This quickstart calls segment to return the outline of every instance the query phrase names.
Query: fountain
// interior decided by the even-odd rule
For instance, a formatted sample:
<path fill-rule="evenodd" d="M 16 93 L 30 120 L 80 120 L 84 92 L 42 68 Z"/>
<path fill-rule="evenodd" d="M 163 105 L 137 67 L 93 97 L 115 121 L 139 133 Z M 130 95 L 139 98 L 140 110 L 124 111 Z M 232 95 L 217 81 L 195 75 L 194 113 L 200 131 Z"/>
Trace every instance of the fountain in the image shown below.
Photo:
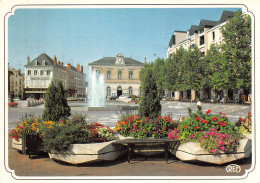
<path fill-rule="evenodd" d="M 94 71 L 91 70 L 89 74 L 89 106 L 92 107 L 101 107 L 105 106 L 105 82 L 103 74 L 101 74 L 98 72 L 94 70 Z"/>
<path fill-rule="evenodd" d="M 86 99 L 84 103 L 71 104 L 73 105 L 70 106 L 72 111 L 115 111 L 132 110 L 136 110 L 138 109 L 138 105 L 129 104 L 121 102 L 113 101 L 106 101 L 105 88 L 105 82 L 104 75 L 99 72 L 100 71 L 94 70 L 93 71 L 90 67 L 89 72 L 89 77 L 88 100 L 87 100 Z M 86 104 L 87 101 L 87 105 Z"/>

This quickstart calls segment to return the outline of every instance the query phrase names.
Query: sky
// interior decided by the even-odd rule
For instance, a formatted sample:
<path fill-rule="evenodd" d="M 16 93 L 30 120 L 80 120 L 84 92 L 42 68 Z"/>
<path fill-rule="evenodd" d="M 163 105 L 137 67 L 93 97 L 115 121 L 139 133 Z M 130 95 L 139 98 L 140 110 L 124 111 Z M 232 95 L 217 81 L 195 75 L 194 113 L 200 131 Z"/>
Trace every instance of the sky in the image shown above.
<path fill-rule="evenodd" d="M 199 25 L 201 19 L 212 20 L 216 21 L 220 19 L 223 10 L 232 11 L 238 10 L 240 8 L 141 8 L 101 8 L 99 9 L 17 9 L 8 19 L 8 60 L 9 66 L 24 72 L 24 66 L 27 62 L 27 55 L 32 60 L 44 52 L 52 58 L 56 55 L 57 59 L 61 61 L 65 64 L 70 63 L 74 66 L 78 64 L 83 65 L 84 73 L 87 73 L 87 67 L 88 63 L 95 61 L 104 57 L 115 57 L 119 52 L 126 57 L 130 57 L 143 63 L 145 56 L 148 62 L 154 60 L 158 57 L 165 58 L 168 44 L 172 35 L 175 30 L 182 31 L 187 31 L 191 25 Z"/>

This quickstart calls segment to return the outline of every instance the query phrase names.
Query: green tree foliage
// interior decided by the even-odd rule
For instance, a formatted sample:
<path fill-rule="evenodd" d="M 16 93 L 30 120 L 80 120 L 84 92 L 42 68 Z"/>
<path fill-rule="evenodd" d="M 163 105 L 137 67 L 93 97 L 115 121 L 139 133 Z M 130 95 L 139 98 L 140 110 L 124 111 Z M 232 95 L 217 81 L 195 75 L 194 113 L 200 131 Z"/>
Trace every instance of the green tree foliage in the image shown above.
<path fill-rule="evenodd" d="M 162 91 L 165 87 L 164 88 L 165 77 L 165 73 L 166 73 L 164 65 L 164 59 L 160 58 L 157 58 L 152 64 L 152 71 L 155 79 L 156 78 L 157 78 L 156 81 L 158 91 Z"/>
<path fill-rule="evenodd" d="M 48 121 L 57 121 L 62 118 L 66 118 L 70 116 L 70 108 L 67 103 L 67 101 L 64 95 L 64 89 L 61 81 L 59 80 L 58 80 L 57 84 L 57 88 L 52 80 L 47 90 L 46 96 L 45 99 L 45 105 L 44 103 L 45 108 L 42 115 L 43 120 Z"/>
<path fill-rule="evenodd" d="M 230 18 L 222 29 L 222 33 L 226 44 L 222 44 L 223 52 L 228 60 L 230 75 L 230 80 L 232 84 L 233 82 L 235 88 L 251 88 L 251 19 L 249 15 L 242 14 L 241 10 L 234 13 L 234 17 Z"/>
<path fill-rule="evenodd" d="M 142 80 L 142 97 L 140 102 L 138 112 L 141 117 L 145 117 L 154 118 L 158 117 L 161 113 L 161 106 L 157 88 L 156 80 L 154 77 L 154 75 L 151 67 L 153 67 L 150 65 L 146 65 L 143 72 Z"/>

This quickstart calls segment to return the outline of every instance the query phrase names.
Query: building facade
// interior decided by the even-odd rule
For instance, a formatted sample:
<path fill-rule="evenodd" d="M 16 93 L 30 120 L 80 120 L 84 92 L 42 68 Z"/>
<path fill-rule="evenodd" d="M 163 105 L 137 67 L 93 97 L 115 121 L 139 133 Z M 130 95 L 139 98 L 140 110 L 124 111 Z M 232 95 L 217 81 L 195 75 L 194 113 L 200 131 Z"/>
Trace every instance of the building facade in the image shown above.
<path fill-rule="evenodd" d="M 122 55 L 123 54 L 119 54 L 115 57 L 105 57 L 103 58 L 88 64 L 89 69 L 89 73 L 94 71 L 104 75 L 105 81 L 105 89 L 106 97 L 108 98 L 112 96 L 121 96 L 119 95 L 129 96 L 133 95 L 137 96 L 141 96 L 141 82 L 139 78 L 140 72 L 144 65 L 143 63 L 135 60 L 131 58 L 127 58 Z"/>
<path fill-rule="evenodd" d="M 10 95 L 13 94 L 15 98 L 16 97 L 23 98 L 24 86 L 24 75 L 25 74 L 21 73 L 20 69 L 16 70 L 14 68 L 10 68 L 8 71 L 8 92 Z"/>
<path fill-rule="evenodd" d="M 205 56 L 210 48 L 211 44 L 219 45 L 224 43 L 224 39 L 221 32 L 222 28 L 226 23 L 228 19 L 234 16 L 234 12 L 227 11 L 223 11 L 223 12 L 219 20 L 215 21 L 207 20 L 201 20 L 199 25 L 191 25 L 190 29 L 186 32 L 182 31 L 175 31 L 171 37 L 168 46 L 167 53 L 167 57 L 171 57 L 174 52 L 175 54 L 177 50 L 182 47 L 187 51 L 189 48 L 193 49 L 196 45 L 202 53 L 202 56 Z M 214 102 L 218 95 L 222 97 L 228 97 L 229 99 L 234 100 L 236 95 L 239 95 L 240 91 L 238 89 L 230 90 L 224 90 L 218 93 L 215 88 L 206 90 L 202 91 L 195 91 L 191 90 L 183 91 L 167 92 L 170 93 L 174 93 L 173 96 L 167 95 L 170 97 L 174 97 L 176 101 L 182 99 L 186 100 L 190 100 L 194 101 L 197 98 L 203 99 L 207 99 Z"/>
<path fill-rule="evenodd" d="M 64 65 L 63 62 L 57 61 L 56 54 L 52 60 L 47 54 L 43 53 L 36 58 L 31 61 L 28 55 L 27 60 L 27 65 L 25 65 L 25 79 L 24 90 L 27 98 L 31 97 L 37 99 L 44 98 L 48 87 L 52 80 L 56 83 L 58 79 L 62 81 L 67 97 L 68 96 L 72 96 L 76 97 L 85 95 L 85 89 L 83 92 L 81 88 L 85 88 L 85 75 L 83 72 L 83 67 L 77 69 L 70 64 Z M 77 78 L 82 78 L 80 83 Z M 76 79 L 78 82 L 76 84 Z"/>
<path fill-rule="evenodd" d="M 206 55 L 208 50 L 210 49 L 210 45 L 213 44 L 222 44 L 223 42 L 223 37 L 221 31 L 222 27 L 226 24 L 227 19 L 233 17 L 234 13 L 234 12 L 227 11 L 223 11 L 222 15 L 218 21 L 205 20 L 201 20 L 199 25 L 191 25 L 190 29 L 187 31 L 175 31 L 171 37 L 171 38 L 168 45 L 167 53 L 167 57 L 170 57 L 173 53 L 177 52 L 175 51 L 181 47 L 182 47 L 187 50 L 188 50 L 190 46 L 192 48 L 196 45 L 200 50 L 202 54 L 202 55 Z"/>

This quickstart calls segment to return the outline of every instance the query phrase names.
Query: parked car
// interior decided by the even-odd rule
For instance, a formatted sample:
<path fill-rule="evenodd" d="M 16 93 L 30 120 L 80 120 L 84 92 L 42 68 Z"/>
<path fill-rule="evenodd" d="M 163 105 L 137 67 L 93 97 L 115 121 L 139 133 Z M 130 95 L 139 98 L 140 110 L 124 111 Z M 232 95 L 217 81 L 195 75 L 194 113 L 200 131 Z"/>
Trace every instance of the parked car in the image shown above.
<path fill-rule="evenodd" d="M 112 96 L 108 99 L 111 100 L 115 100 L 119 97 L 116 96 Z"/>

